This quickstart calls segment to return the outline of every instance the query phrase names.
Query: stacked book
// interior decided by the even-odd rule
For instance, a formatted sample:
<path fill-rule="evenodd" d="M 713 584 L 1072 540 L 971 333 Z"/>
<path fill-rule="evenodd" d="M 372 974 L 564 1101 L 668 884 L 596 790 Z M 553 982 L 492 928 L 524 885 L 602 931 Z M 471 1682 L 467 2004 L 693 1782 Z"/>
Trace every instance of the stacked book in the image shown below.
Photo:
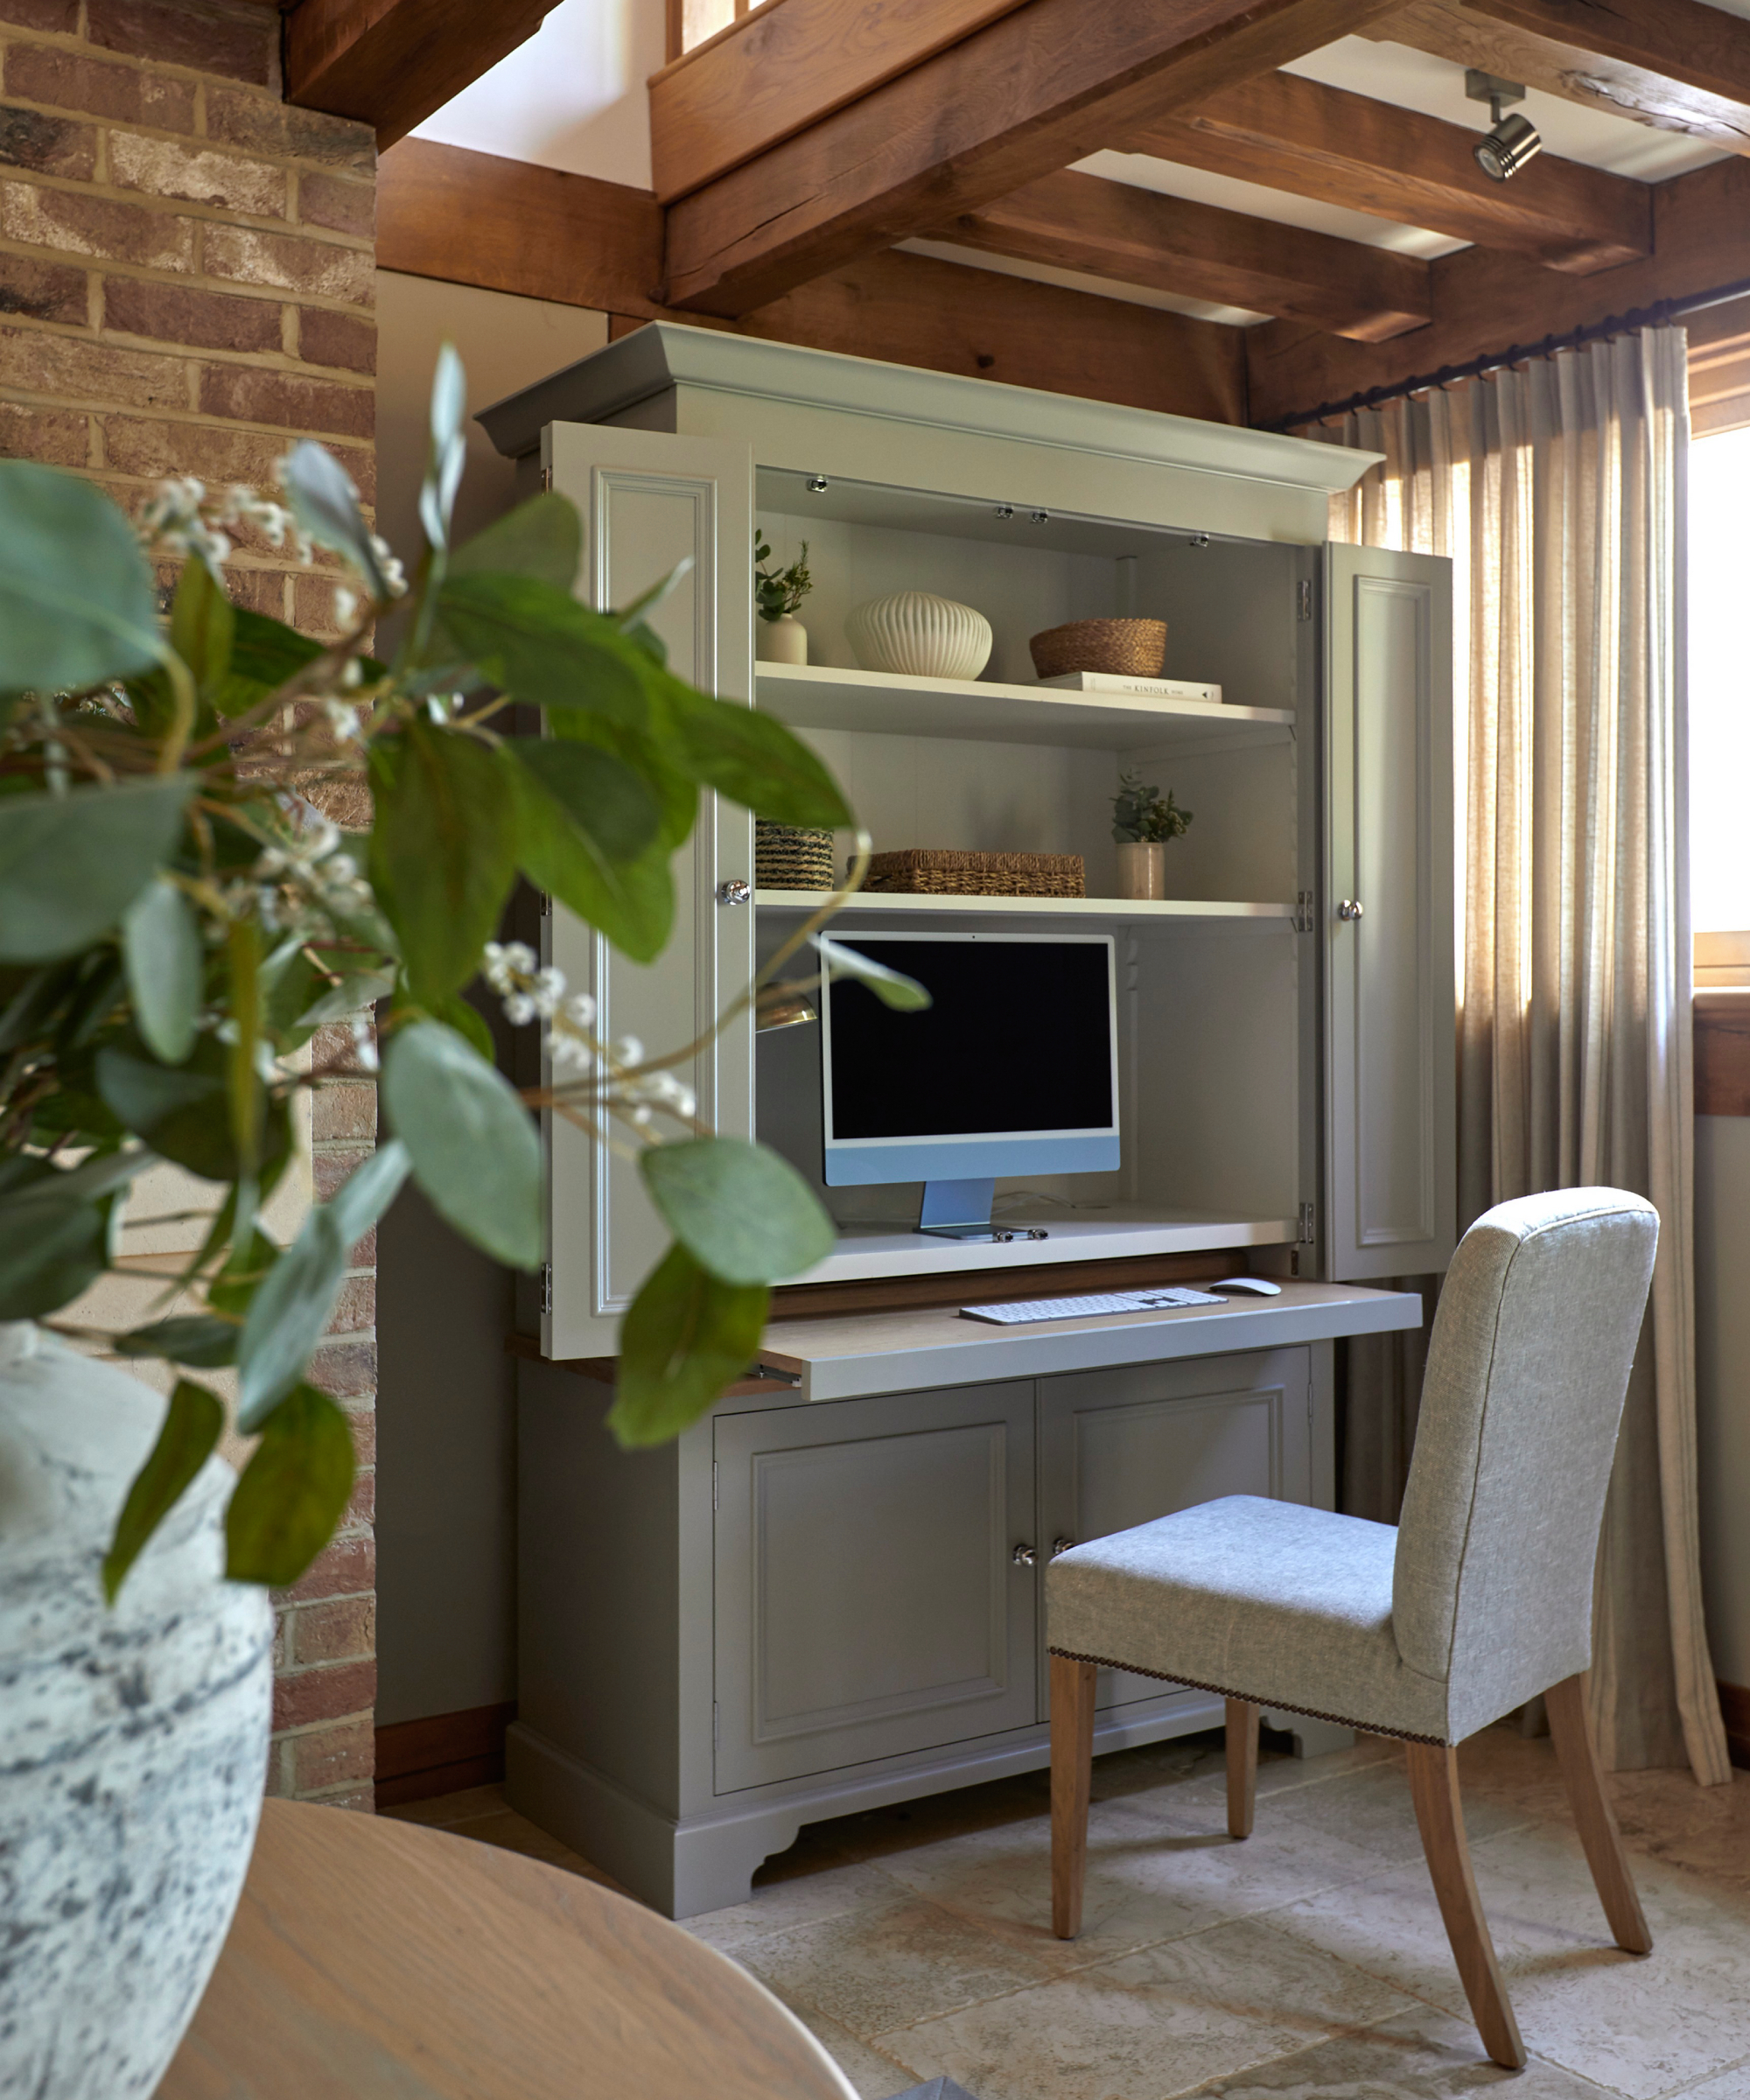
<path fill-rule="evenodd" d="M 1143 676 L 1122 673 L 1073 671 L 1038 681 L 1042 687 L 1079 692 L 1222 703 L 1222 687 L 1218 683 Z"/>

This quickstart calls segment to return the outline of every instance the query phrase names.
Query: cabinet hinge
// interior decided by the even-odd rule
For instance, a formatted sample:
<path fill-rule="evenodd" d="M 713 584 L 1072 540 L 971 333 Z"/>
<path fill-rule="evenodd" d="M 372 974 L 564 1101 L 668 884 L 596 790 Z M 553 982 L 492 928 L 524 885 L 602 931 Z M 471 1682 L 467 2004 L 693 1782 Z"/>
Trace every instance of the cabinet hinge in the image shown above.
<path fill-rule="evenodd" d="M 1298 1208 L 1298 1242 L 1302 1244 L 1312 1244 L 1315 1238 L 1315 1210 L 1312 1202 L 1302 1202 Z"/>
<path fill-rule="evenodd" d="M 543 892 L 539 892 L 539 914 L 542 919 L 550 917 L 552 910 L 552 899 L 550 893 Z"/>
<path fill-rule="evenodd" d="M 1297 589 L 1298 608 L 1298 619 L 1301 621 L 1310 621 L 1312 618 L 1312 585 L 1310 579 L 1299 579 Z"/>
<path fill-rule="evenodd" d="M 1302 890 L 1298 892 L 1293 926 L 1296 931 L 1302 934 L 1311 933 L 1314 928 L 1313 907 L 1313 892 L 1308 890 Z"/>
<path fill-rule="evenodd" d="M 550 1315 L 553 1311 L 553 1273 L 551 1264 L 542 1265 L 540 1285 L 540 1310 L 542 1315 Z"/>
<path fill-rule="evenodd" d="M 540 486 L 542 492 L 550 492 L 553 486 L 553 468 L 550 466 L 541 468 L 540 480 Z"/>

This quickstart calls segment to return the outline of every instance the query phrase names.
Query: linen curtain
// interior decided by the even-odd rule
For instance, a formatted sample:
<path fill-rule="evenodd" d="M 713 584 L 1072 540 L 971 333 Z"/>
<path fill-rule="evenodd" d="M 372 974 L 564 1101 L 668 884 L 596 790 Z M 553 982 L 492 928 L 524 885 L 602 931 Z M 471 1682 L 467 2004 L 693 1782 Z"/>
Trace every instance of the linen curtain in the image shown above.
<path fill-rule="evenodd" d="M 1648 1196 L 1662 1222 L 1649 1313 L 1631 1384 L 1600 1548 L 1592 1699 L 1600 1753 L 1613 1770 L 1685 1762 L 1708 1785 L 1731 1777 L 1704 1623 L 1698 1565 L 1693 1292 L 1690 979 L 1681 568 L 1688 421 L 1684 332 L 1647 331 L 1341 420 L 1316 435 L 1386 454 L 1355 490 L 1333 500 L 1333 537 L 1450 556 L 1454 563 L 1460 867 L 1459 1184 L 1461 1228 L 1498 1200 L 1555 1187 L 1609 1183 Z M 1357 1512 L 1395 1521 L 1420 1390 L 1414 1338 L 1353 1344 L 1343 1478 Z"/>

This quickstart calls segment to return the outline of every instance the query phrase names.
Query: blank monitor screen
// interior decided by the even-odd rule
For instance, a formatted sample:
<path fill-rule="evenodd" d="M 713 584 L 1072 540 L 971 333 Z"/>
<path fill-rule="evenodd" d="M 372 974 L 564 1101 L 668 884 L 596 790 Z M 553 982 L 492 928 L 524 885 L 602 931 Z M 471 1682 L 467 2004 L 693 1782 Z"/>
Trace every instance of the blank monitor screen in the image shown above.
<path fill-rule="evenodd" d="M 864 984 L 840 976 L 827 987 L 822 1035 L 828 1184 L 1113 1168 L 1118 1166 L 1112 942 L 1110 936 L 872 935 L 833 938 L 924 984 L 934 1000 L 926 1012 L 887 1008 Z"/>

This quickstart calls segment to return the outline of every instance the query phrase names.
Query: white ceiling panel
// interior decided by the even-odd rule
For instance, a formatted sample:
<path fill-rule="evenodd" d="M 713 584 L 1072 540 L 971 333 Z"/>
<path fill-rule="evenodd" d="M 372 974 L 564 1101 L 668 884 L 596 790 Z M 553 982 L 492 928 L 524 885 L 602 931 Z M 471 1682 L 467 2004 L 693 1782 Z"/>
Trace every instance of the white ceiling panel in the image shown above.
<path fill-rule="evenodd" d="M 1454 252 L 1468 244 L 1431 230 L 1403 226 L 1374 215 L 1144 155 L 1108 150 L 1074 164 L 1081 171 L 1174 196 L 1424 259 Z"/>
<path fill-rule="evenodd" d="M 1270 318 L 1261 313 L 1202 301 L 1048 264 L 1023 261 L 935 240 L 911 239 L 896 244 L 904 251 L 1114 298 L 1195 318 L 1235 326 L 1245 326 Z"/>
<path fill-rule="evenodd" d="M 1488 106 L 1466 98 L 1463 68 L 1452 62 L 1398 45 L 1347 37 L 1284 66 L 1284 71 L 1481 131 L 1490 125 Z M 1531 88 L 1518 108 L 1538 128 L 1548 150 L 1562 158 L 1645 181 L 1659 181 L 1726 157 L 1723 150 Z"/>

